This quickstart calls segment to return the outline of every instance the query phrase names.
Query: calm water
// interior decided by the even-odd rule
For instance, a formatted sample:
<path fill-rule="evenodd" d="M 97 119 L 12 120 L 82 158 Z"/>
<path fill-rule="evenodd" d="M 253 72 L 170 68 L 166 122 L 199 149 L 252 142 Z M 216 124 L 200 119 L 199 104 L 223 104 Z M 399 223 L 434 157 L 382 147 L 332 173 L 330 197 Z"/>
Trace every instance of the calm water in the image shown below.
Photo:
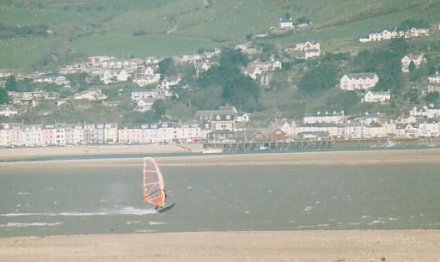
<path fill-rule="evenodd" d="M 250 166 L 228 167 L 222 166 L 200 167 L 161 167 L 168 185 L 168 197 L 177 203 L 173 210 L 159 215 L 150 207 L 143 204 L 141 197 L 141 159 L 138 166 L 119 167 L 39 168 L 29 164 L 26 168 L 0 168 L 0 237 L 14 236 L 107 233 L 124 233 L 204 231 L 339 229 L 440 229 L 440 178 L 439 165 L 424 165 L 338 166 L 280 166 L 254 167 Z"/>

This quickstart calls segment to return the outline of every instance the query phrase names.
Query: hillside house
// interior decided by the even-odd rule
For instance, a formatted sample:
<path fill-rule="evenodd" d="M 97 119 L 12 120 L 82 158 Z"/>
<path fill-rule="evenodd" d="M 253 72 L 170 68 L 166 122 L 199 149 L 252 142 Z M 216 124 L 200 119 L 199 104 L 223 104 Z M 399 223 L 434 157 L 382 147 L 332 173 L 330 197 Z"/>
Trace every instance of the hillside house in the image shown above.
<path fill-rule="evenodd" d="M 320 50 L 320 43 L 315 41 L 307 41 L 305 42 L 301 42 L 296 44 L 294 50 L 298 51 L 315 50 Z"/>
<path fill-rule="evenodd" d="M 340 80 L 340 88 L 343 90 L 351 91 L 356 90 L 368 90 L 372 88 L 378 83 L 379 79 L 376 73 L 354 73 L 350 74 L 345 74 Z"/>
<path fill-rule="evenodd" d="M 260 77 L 263 73 L 269 71 L 269 69 L 270 63 L 264 63 L 258 60 L 257 60 L 250 62 L 242 71 L 242 73 L 250 77 L 255 80 Z"/>
<path fill-rule="evenodd" d="M 237 118 L 238 112 L 234 106 L 223 106 L 216 110 L 211 110 L 197 111 L 195 117 L 196 121 L 200 123 L 202 127 L 213 130 L 222 130 L 235 131 L 237 123 Z"/>
<path fill-rule="evenodd" d="M 398 32 L 396 28 L 390 28 L 392 29 L 387 29 L 380 31 L 380 30 L 372 32 L 367 35 L 363 36 L 359 38 L 359 42 L 363 43 L 370 42 L 380 41 L 385 40 L 389 40 L 397 38 L 409 38 L 416 37 L 429 36 L 429 29 L 421 28 L 412 28 L 406 31 L 399 31 Z"/>
<path fill-rule="evenodd" d="M 196 59 L 198 60 L 194 60 L 194 66 L 196 73 L 196 77 L 198 78 L 201 72 L 207 71 L 211 66 L 208 61 L 207 61 L 203 59 Z"/>
<path fill-rule="evenodd" d="M 250 46 L 250 44 L 239 44 L 235 46 L 235 49 L 238 50 L 244 54 L 249 55 L 253 55 L 258 54 L 261 50 Z"/>
<path fill-rule="evenodd" d="M 73 99 L 78 100 L 85 100 L 94 101 L 103 100 L 107 99 L 107 97 L 105 94 L 104 95 L 100 89 L 89 89 L 91 90 L 86 90 L 79 93 L 75 94 Z"/>
<path fill-rule="evenodd" d="M 430 30 L 426 28 L 417 28 L 413 27 L 407 31 L 407 35 L 408 33 L 410 37 L 422 37 L 429 36 L 430 32 Z"/>
<path fill-rule="evenodd" d="M 125 69 L 121 69 L 123 70 L 106 70 L 104 73 L 100 78 L 100 79 L 103 83 L 107 85 L 110 84 L 117 82 L 125 82 L 129 79 L 130 75 Z"/>
<path fill-rule="evenodd" d="M 17 115 L 19 112 L 17 108 L 12 105 L 0 105 L 0 116 L 9 117 L 11 117 Z"/>
<path fill-rule="evenodd" d="M 279 27 L 282 29 L 290 30 L 294 28 L 293 21 L 293 20 L 290 16 L 289 18 L 283 17 L 285 18 L 280 18 L 279 21 Z"/>
<path fill-rule="evenodd" d="M 152 99 L 156 98 L 159 94 L 158 90 L 154 89 L 147 89 L 149 90 L 145 90 L 133 92 L 131 94 L 131 98 L 133 101 L 137 101 L 143 99 Z"/>
<path fill-rule="evenodd" d="M 143 99 L 140 99 L 135 101 L 136 105 L 137 106 L 133 109 L 136 111 L 140 112 L 144 112 L 151 111 L 152 108 L 154 104 L 155 100 L 154 98 L 147 98 Z"/>
<path fill-rule="evenodd" d="M 309 49 L 304 51 L 304 59 L 307 60 L 315 58 L 319 58 L 320 56 L 320 50 L 318 49 Z"/>
<path fill-rule="evenodd" d="M 87 60 L 88 65 L 92 66 L 93 67 L 102 67 L 103 62 L 105 62 L 110 61 L 114 59 L 114 57 L 108 56 L 90 56 L 92 57 L 88 57 Z"/>
<path fill-rule="evenodd" d="M 59 95 L 59 93 L 55 92 L 45 92 L 38 90 L 37 91 L 29 92 L 21 92 L 9 91 L 8 94 L 11 99 L 13 104 L 18 105 L 29 105 L 36 106 L 40 100 L 54 100 L 58 99 Z"/>
<path fill-rule="evenodd" d="M 419 109 L 416 107 L 409 111 L 410 116 L 415 116 L 413 117 L 421 116 L 425 118 L 431 119 L 436 118 L 440 116 L 440 107 L 430 104 L 432 105 L 427 106 L 423 106 L 423 107 Z"/>
<path fill-rule="evenodd" d="M 437 70 L 435 74 L 428 77 L 428 83 L 434 85 L 440 85 L 440 75 L 438 71 Z"/>
<path fill-rule="evenodd" d="M 416 68 L 420 68 L 425 62 L 426 64 L 426 58 L 425 60 L 424 54 L 414 55 L 415 54 L 411 54 L 404 56 L 401 60 L 402 68 L 402 72 L 408 73 L 411 62 L 414 63 L 415 67 Z"/>
<path fill-rule="evenodd" d="M 428 77 L 428 81 L 427 92 L 440 92 L 440 75 L 437 70 L 437 72 L 435 74 Z"/>
<path fill-rule="evenodd" d="M 66 78 L 66 77 L 54 74 L 43 74 L 34 79 L 34 82 L 37 83 L 55 84 L 61 86 L 70 84 L 70 83 Z"/>
<path fill-rule="evenodd" d="M 145 86 L 159 83 L 160 79 L 160 74 L 154 74 L 152 75 L 136 75 L 132 82 L 136 83 L 136 84 L 141 87 L 145 87 Z"/>
<path fill-rule="evenodd" d="M 180 83 L 181 79 L 179 76 L 174 76 L 170 77 L 165 77 L 165 78 L 161 83 L 160 87 L 163 89 L 168 90 L 172 87 L 176 86 Z"/>
<path fill-rule="evenodd" d="M 316 114 L 308 115 L 304 116 L 303 120 L 304 124 L 316 124 L 325 123 L 329 124 L 329 123 L 333 124 L 337 124 L 342 123 L 346 120 L 346 115 L 345 117 L 344 111 L 338 112 L 335 111 L 331 112 L 326 111 L 325 113 L 317 112 Z"/>
<path fill-rule="evenodd" d="M 59 73 L 62 74 L 66 75 L 70 74 L 74 74 L 78 73 L 87 72 L 87 68 L 86 64 L 80 63 L 74 63 L 76 64 L 67 65 L 61 68 L 60 67 Z"/>
<path fill-rule="evenodd" d="M 368 91 L 364 96 L 362 100 L 362 102 L 369 103 L 384 103 L 390 100 L 391 99 L 391 95 L 389 91 L 377 91 L 379 92 Z"/>

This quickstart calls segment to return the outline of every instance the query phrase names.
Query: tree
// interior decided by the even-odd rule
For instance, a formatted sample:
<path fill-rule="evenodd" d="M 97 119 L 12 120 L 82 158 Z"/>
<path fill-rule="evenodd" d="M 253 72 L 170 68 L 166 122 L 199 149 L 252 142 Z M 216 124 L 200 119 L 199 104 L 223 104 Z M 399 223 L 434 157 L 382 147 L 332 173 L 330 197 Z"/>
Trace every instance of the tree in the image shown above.
<path fill-rule="evenodd" d="M 9 102 L 9 98 L 7 90 L 4 88 L 0 88 L 0 104 L 5 104 Z"/>
<path fill-rule="evenodd" d="M 176 69 L 173 61 L 172 58 L 165 58 L 159 62 L 159 72 L 161 75 L 161 80 L 165 78 L 166 75 L 176 74 Z"/>
<path fill-rule="evenodd" d="M 165 102 L 162 100 L 160 99 L 155 101 L 152 107 L 152 109 L 155 114 L 157 119 L 160 119 L 166 113 L 166 109 Z"/>
<path fill-rule="evenodd" d="M 423 20 L 413 20 L 409 19 L 402 22 L 398 29 L 401 30 L 405 31 L 410 29 L 414 27 L 415 28 L 429 28 L 429 23 Z"/>
<path fill-rule="evenodd" d="M 425 101 L 431 104 L 436 104 L 438 102 L 439 96 L 439 92 L 438 92 L 434 91 L 436 92 L 431 92 L 426 95 L 424 99 L 425 99 Z"/>
<path fill-rule="evenodd" d="M 11 75 L 7 78 L 5 86 L 5 89 L 8 91 L 17 91 L 17 84 L 15 76 Z"/>
<path fill-rule="evenodd" d="M 415 64 L 412 60 L 409 64 L 408 68 L 409 70 L 409 72 L 413 72 L 416 68 Z"/>
<path fill-rule="evenodd" d="M 253 111 L 257 109 L 257 102 L 259 98 L 259 88 L 255 81 L 241 73 L 241 67 L 246 66 L 248 62 L 248 58 L 238 50 L 224 49 L 220 58 L 220 63 L 218 66 L 214 66 L 205 72 L 203 72 L 198 80 L 198 84 L 204 89 L 210 89 L 209 94 L 211 94 L 209 100 L 215 99 L 216 100 L 222 102 L 223 104 L 228 103 L 232 104 L 247 111 Z M 204 101 L 194 101 L 196 106 L 196 104 L 205 105 Z M 214 89 L 220 89 L 222 92 L 214 92 Z M 219 103 L 211 103 L 212 108 Z M 213 96 L 218 95 L 218 98 Z"/>
<path fill-rule="evenodd" d="M 338 70 L 336 64 L 329 62 L 319 64 L 306 73 L 305 73 L 303 77 L 298 84 L 299 90 L 304 94 L 313 94 L 320 91 L 324 91 L 333 87 L 337 84 L 337 78 Z"/>
<path fill-rule="evenodd" d="M 229 67 L 227 66 L 236 67 L 243 67 L 247 65 L 249 61 L 248 57 L 239 50 L 235 50 L 227 48 L 223 49 L 221 54 L 220 61 L 220 66 L 223 67 Z"/>

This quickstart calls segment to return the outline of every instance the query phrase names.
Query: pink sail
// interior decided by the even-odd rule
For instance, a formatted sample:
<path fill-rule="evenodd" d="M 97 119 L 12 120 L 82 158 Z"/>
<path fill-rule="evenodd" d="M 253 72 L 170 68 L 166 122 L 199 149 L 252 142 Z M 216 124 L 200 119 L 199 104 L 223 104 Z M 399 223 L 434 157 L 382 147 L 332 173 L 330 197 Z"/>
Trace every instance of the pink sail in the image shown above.
<path fill-rule="evenodd" d="M 159 167 L 153 158 L 149 157 L 145 157 L 143 160 L 143 196 L 144 202 L 155 205 L 156 207 L 161 208 L 165 206 L 166 202 L 166 197 L 164 188 L 165 188 L 163 177 Z"/>

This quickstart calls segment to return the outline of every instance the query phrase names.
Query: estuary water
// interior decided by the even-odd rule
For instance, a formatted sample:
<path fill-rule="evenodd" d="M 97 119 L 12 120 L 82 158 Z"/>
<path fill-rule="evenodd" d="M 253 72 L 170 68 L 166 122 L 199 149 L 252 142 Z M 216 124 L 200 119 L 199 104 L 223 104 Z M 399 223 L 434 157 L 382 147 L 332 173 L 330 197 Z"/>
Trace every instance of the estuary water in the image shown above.
<path fill-rule="evenodd" d="M 141 158 L 138 165 L 57 165 L 52 168 L 50 160 L 43 165 L 30 162 L 25 165 L 15 164 L 0 168 L 0 237 L 84 234 L 167 232 L 269 230 L 415 229 L 440 229 L 440 169 L 438 164 L 394 165 L 304 165 L 254 166 L 250 165 L 230 166 L 162 166 L 170 201 L 177 203 L 171 211 L 159 214 L 152 207 L 142 203 Z"/>

